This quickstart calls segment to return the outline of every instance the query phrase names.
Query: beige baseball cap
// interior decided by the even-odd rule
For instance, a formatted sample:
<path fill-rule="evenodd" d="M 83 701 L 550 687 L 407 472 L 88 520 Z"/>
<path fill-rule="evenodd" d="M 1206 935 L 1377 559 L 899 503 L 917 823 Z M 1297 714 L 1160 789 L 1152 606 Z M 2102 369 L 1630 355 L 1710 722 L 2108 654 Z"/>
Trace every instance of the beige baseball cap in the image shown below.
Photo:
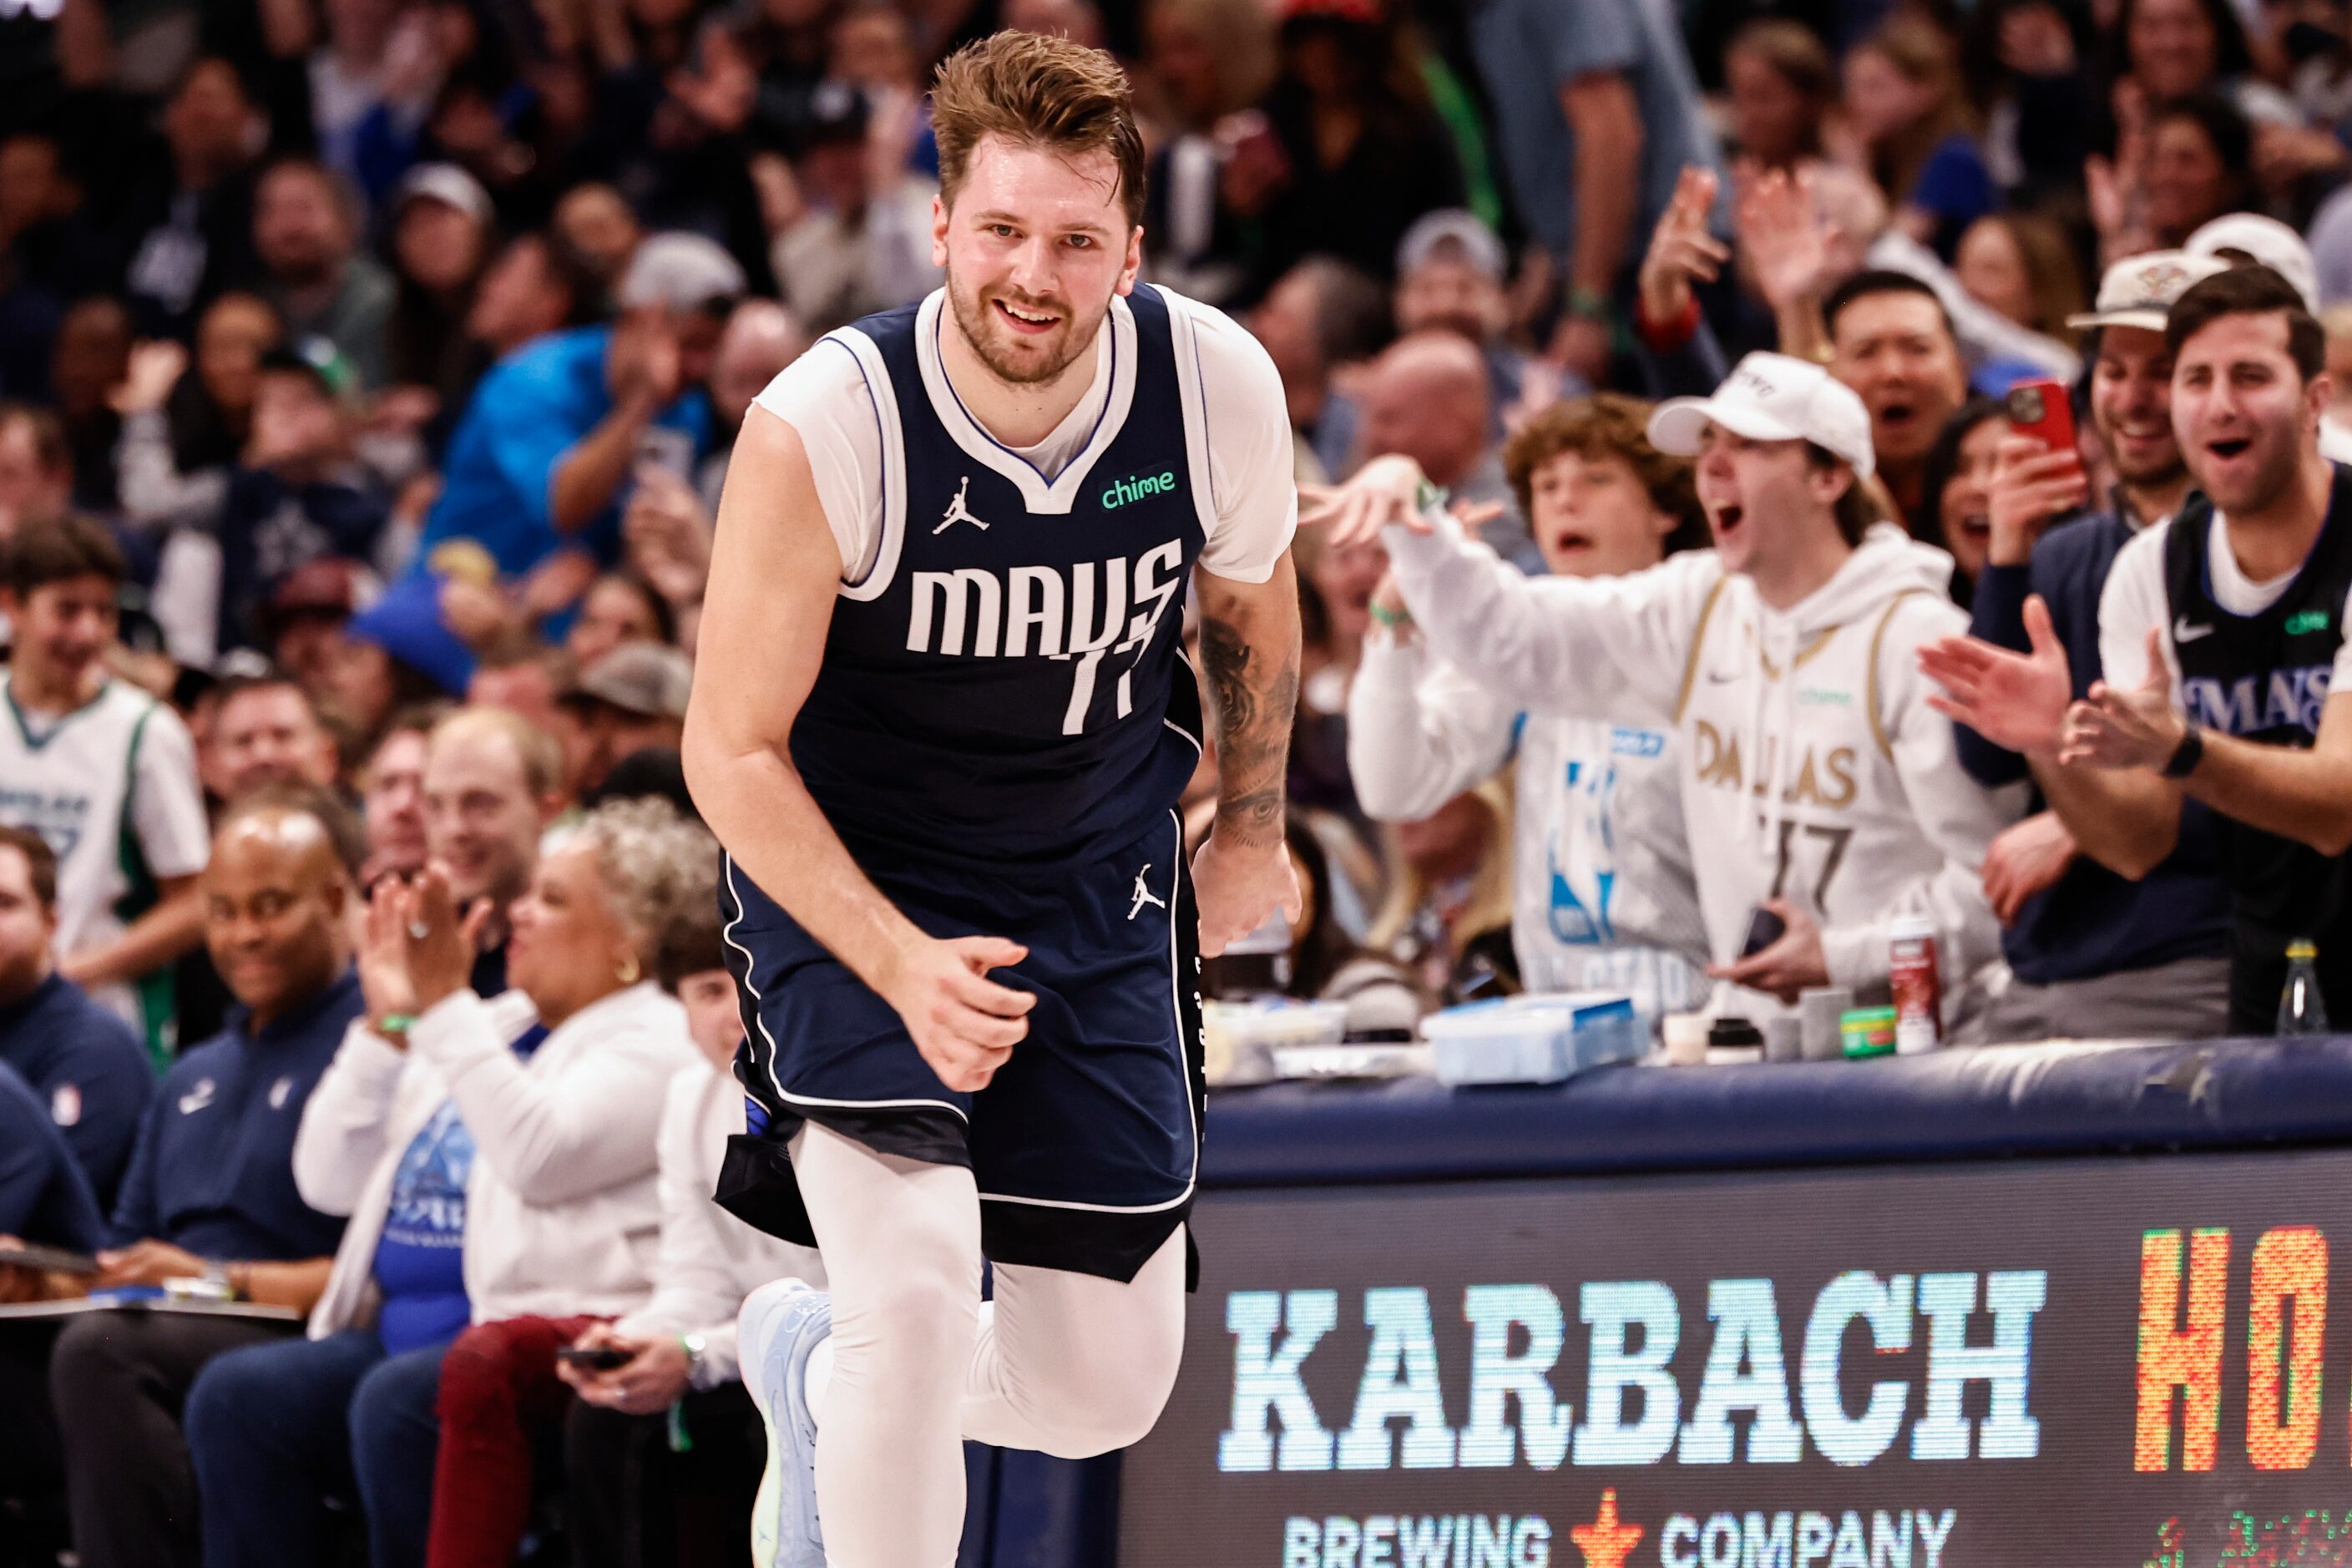
<path fill-rule="evenodd" d="M 1858 395 L 1817 363 L 1770 352 L 1747 354 L 1710 396 L 1673 398 L 1657 406 L 1647 426 L 1648 439 L 1662 452 L 1696 456 L 1705 426 L 1712 423 L 1754 441 L 1807 440 L 1848 461 L 1859 476 L 1869 477 L 1875 468 L 1868 414 Z"/>
<path fill-rule="evenodd" d="M 2228 264 L 2217 258 L 2179 250 L 2160 250 L 2127 258 L 2109 267 L 2102 278 L 2093 311 L 2070 315 L 2065 324 L 2076 330 L 2121 326 L 2163 332 L 2171 305 L 2194 284 L 2228 268 Z"/>
<path fill-rule="evenodd" d="M 2302 235 L 2289 225 L 2260 214 L 2232 213 L 2207 223 L 2190 235 L 2182 248 L 2192 256 L 2224 258 L 2224 253 L 2234 253 L 2277 271 L 2303 298 L 2306 309 L 2315 313 L 2319 308 L 2318 269 L 2313 252 Z"/>

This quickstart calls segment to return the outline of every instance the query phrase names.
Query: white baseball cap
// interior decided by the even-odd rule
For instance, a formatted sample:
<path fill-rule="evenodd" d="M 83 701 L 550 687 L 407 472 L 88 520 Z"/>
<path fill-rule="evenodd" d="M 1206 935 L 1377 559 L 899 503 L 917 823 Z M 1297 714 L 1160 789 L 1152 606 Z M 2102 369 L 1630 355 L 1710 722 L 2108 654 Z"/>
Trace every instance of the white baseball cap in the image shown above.
<path fill-rule="evenodd" d="M 2110 266 L 2103 276 L 2093 312 L 2068 315 L 2065 325 L 2074 329 L 2133 327 L 2161 333 L 2165 329 L 2170 307 L 2192 285 L 2228 268 L 2228 264 L 2218 258 L 2179 250 L 2159 250 L 2129 257 Z"/>
<path fill-rule="evenodd" d="M 2209 222 L 2190 235 L 2182 248 L 2191 256 L 2212 257 L 2234 251 L 2278 272 L 2302 296 L 2306 309 L 2315 313 L 2319 307 L 2320 289 L 2316 264 L 2310 247 L 2294 228 L 2281 221 L 2257 214 L 2233 213 Z"/>
<path fill-rule="evenodd" d="M 1753 441 L 1807 440 L 1848 461 L 1859 476 L 1868 478 L 1875 468 L 1868 414 L 1858 395 L 1817 363 L 1773 353 L 1754 353 L 1744 357 L 1711 396 L 1675 398 L 1659 405 L 1647 423 L 1648 438 L 1663 453 L 1696 456 L 1705 426 L 1711 422 Z"/>

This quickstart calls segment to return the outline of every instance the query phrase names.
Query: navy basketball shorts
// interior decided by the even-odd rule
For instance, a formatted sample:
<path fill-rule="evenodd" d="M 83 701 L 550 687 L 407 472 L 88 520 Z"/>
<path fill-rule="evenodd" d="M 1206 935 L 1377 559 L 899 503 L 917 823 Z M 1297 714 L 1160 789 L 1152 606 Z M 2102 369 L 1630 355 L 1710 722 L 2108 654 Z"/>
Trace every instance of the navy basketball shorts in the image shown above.
<path fill-rule="evenodd" d="M 753 1226 L 810 1247 L 817 1244 L 785 1151 L 789 1140 L 811 1120 L 882 1152 L 971 1168 L 981 1198 L 982 1247 L 991 1259 L 1129 1280 L 1187 1217 L 1194 1192 L 1203 1107 L 1196 911 L 1174 813 L 1130 846 L 1089 862 L 1038 868 L 865 868 L 883 893 L 931 936 L 998 935 L 1028 948 L 1022 963 L 989 972 L 992 981 L 1036 994 L 1025 1037 L 977 1094 L 950 1090 L 923 1059 L 897 1013 L 727 859 L 720 891 L 727 961 L 738 982 L 747 1036 L 736 1069 L 748 1095 L 751 1132 L 730 1140 L 718 1201 Z"/>

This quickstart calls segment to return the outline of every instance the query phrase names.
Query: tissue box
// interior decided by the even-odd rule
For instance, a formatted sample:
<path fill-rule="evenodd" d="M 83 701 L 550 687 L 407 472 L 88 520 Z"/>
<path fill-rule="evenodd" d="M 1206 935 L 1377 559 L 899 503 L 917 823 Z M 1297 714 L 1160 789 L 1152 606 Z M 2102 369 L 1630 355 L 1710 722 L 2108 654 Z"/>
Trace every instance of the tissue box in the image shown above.
<path fill-rule="evenodd" d="M 1597 1066 L 1639 1058 L 1646 1051 L 1648 1041 L 1629 997 L 1617 994 L 1573 993 L 1510 998 L 1448 1009 L 1423 1019 L 1420 1032 L 1433 1048 L 1435 1078 L 1448 1085 L 1556 1082 Z"/>

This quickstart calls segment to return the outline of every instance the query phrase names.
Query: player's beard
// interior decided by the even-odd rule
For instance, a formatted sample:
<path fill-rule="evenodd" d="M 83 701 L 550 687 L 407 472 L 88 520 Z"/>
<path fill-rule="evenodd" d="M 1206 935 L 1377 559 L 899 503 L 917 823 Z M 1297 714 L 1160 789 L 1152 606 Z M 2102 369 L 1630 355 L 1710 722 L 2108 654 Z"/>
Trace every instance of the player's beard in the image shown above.
<path fill-rule="evenodd" d="M 1090 351 L 1108 305 L 1108 297 L 1090 319 L 1082 321 L 1065 300 L 1056 302 L 1055 308 L 1064 318 L 1057 332 L 1043 339 L 1015 339 L 1000 324 L 990 300 L 966 292 L 951 277 L 946 292 L 959 329 L 970 347 L 992 373 L 1011 385 L 1034 385 L 1055 382 L 1086 352 Z"/>

